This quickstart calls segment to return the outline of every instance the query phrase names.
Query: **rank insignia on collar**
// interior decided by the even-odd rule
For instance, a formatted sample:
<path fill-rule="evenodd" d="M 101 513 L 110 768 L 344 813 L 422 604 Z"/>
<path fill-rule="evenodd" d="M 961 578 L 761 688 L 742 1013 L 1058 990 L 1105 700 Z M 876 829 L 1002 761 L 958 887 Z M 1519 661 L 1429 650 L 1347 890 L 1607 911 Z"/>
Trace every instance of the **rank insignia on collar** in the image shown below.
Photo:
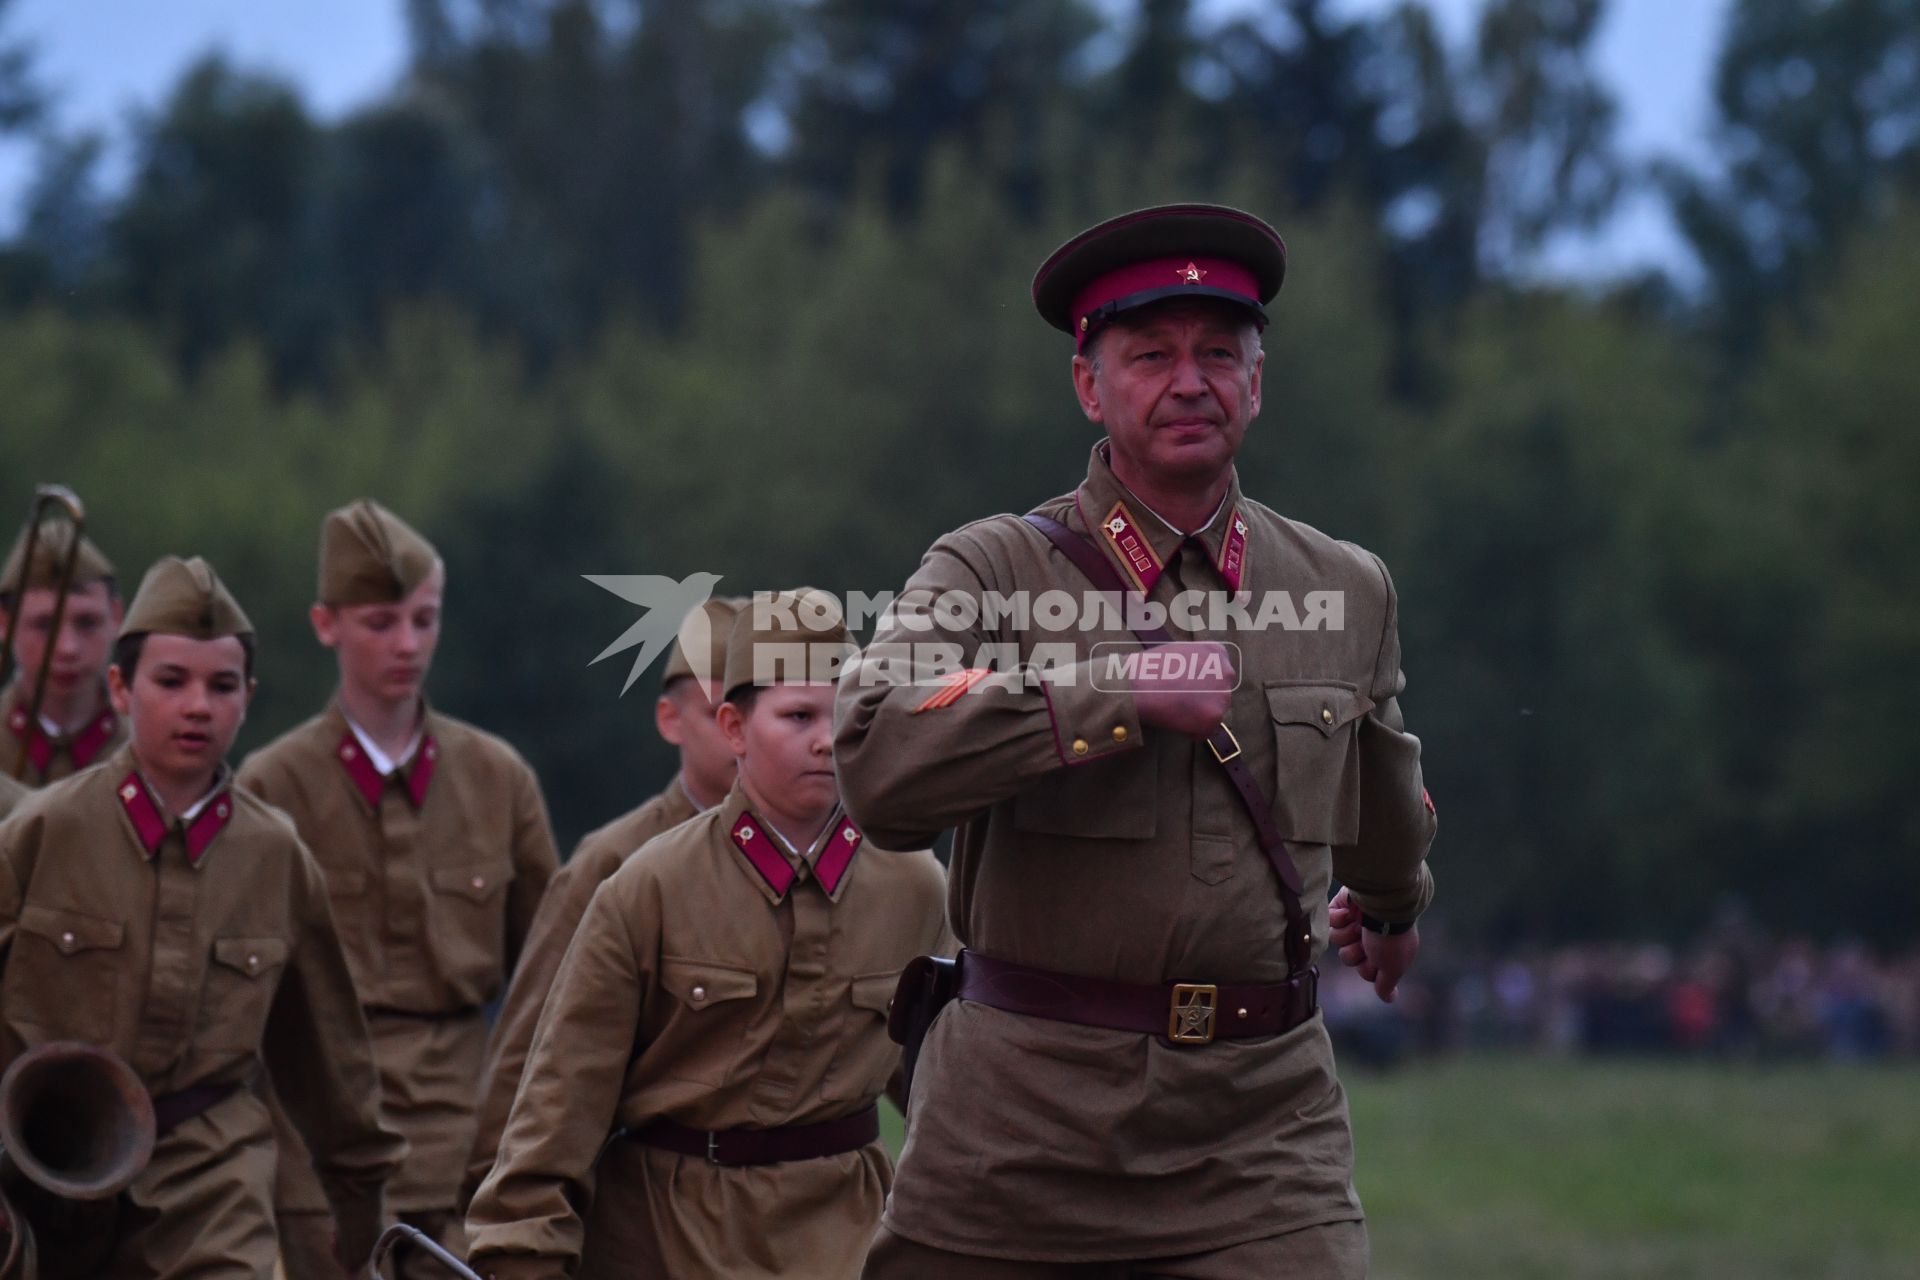
<path fill-rule="evenodd" d="M 1150 593 L 1162 572 L 1164 566 L 1136 525 L 1124 502 L 1116 501 L 1100 528 L 1136 588 L 1144 595 Z"/>
<path fill-rule="evenodd" d="M 855 854 L 863 841 L 863 835 L 851 820 L 844 820 L 815 859 L 815 869 L 823 890 L 832 898 L 836 893 L 849 868 Z"/>
<path fill-rule="evenodd" d="M 1247 524 L 1236 509 L 1232 514 L 1226 535 L 1223 539 L 1220 556 L 1216 567 L 1231 592 L 1240 592 L 1245 572 L 1245 561 L 1247 537 Z"/>
<path fill-rule="evenodd" d="M 731 836 L 749 863 L 771 890 L 776 900 L 783 898 L 794 882 L 796 874 L 792 865 L 778 850 L 763 830 L 757 828 L 750 811 L 743 811 L 731 830 Z"/>

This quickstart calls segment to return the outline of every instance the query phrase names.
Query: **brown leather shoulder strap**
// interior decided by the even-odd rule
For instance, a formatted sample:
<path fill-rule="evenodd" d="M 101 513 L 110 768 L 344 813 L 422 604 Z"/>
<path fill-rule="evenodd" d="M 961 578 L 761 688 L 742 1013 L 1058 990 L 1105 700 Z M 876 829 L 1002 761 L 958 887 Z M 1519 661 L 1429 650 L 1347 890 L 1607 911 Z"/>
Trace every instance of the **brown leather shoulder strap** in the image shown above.
<path fill-rule="evenodd" d="M 1272 804 L 1245 762 L 1237 739 L 1223 721 L 1204 742 L 1226 774 L 1253 823 L 1262 848 L 1282 883 L 1282 901 L 1289 923 L 1285 945 L 1291 967 L 1296 971 L 1305 968 L 1310 958 L 1310 941 L 1302 880 L 1272 819 Z M 1124 596 L 1131 588 L 1094 544 L 1053 518 L 1032 512 L 1023 517 L 1079 568 L 1098 590 Z M 1152 646 L 1173 642 L 1176 638 L 1162 626 L 1133 630 L 1142 645 Z"/>

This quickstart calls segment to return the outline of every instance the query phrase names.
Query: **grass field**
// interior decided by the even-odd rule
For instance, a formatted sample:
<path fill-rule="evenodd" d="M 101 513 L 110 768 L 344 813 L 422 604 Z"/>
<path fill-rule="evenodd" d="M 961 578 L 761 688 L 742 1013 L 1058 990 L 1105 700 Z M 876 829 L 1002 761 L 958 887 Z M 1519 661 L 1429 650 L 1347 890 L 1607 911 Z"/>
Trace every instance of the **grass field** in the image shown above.
<path fill-rule="evenodd" d="M 1920 1280 L 1920 1069 L 1822 1066 L 1755 1068 L 1648 1062 L 1559 1062 L 1492 1058 L 1416 1064 L 1394 1075 L 1347 1074 L 1358 1149 L 1358 1184 L 1369 1214 L 1376 1280 L 1792 1280 L 1833 1277 L 1851 1280 Z M 890 1113 L 888 1137 L 898 1150 L 899 1122 Z"/>
<path fill-rule="evenodd" d="M 1393 1076 L 1348 1075 L 1358 1151 L 1358 1184 L 1369 1214 L 1377 1280 L 1440 1278 L 1575 1280 L 1604 1277 L 1786 1280 L 1790 1277 L 1920 1278 L 1920 1069 L 1852 1067 L 1743 1068 L 1684 1063 L 1473 1060 L 1420 1064 Z"/>

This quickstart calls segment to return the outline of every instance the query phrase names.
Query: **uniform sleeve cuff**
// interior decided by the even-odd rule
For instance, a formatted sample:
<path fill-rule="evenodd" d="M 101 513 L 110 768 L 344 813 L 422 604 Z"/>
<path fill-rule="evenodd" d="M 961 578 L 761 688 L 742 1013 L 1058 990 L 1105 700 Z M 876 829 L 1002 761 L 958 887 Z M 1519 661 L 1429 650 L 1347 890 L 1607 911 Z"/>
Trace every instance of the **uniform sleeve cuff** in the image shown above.
<path fill-rule="evenodd" d="M 1138 747 L 1143 741 L 1133 695 L 1128 691 L 1095 688 L 1092 678 L 1094 666 L 1090 660 L 1060 669 L 1052 678 L 1043 679 L 1040 686 L 1047 705 L 1056 747 L 1061 762 L 1070 767 Z"/>
<path fill-rule="evenodd" d="M 1363 915 L 1391 925 L 1406 925 L 1416 921 L 1424 912 L 1432 900 L 1434 888 L 1431 872 L 1424 862 L 1419 865 L 1416 881 L 1406 889 L 1399 892 L 1362 891 L 1349 886 L 1349 892 L 1359 906 Z"/>

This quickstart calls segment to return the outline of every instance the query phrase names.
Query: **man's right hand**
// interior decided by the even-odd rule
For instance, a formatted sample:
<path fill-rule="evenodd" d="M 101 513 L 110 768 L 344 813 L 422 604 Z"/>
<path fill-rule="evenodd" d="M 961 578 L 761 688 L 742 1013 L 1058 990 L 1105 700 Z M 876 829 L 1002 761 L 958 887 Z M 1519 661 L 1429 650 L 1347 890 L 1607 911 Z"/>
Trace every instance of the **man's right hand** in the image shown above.
<path fill-rule="evenodd" d="M 1130 685 L 1141 724 L 1177 733 L 1196 739 L 1205 739 L 1226 719 L 1236 678 L 1229 649 L 1218 641 L 1177 641 L 1156 647 L 1154 653 L 1185 656 L 1189 661 L 1179 664 L 1187 674 L 1172 678 L 1158 675 L 1134 678 Z"/>

